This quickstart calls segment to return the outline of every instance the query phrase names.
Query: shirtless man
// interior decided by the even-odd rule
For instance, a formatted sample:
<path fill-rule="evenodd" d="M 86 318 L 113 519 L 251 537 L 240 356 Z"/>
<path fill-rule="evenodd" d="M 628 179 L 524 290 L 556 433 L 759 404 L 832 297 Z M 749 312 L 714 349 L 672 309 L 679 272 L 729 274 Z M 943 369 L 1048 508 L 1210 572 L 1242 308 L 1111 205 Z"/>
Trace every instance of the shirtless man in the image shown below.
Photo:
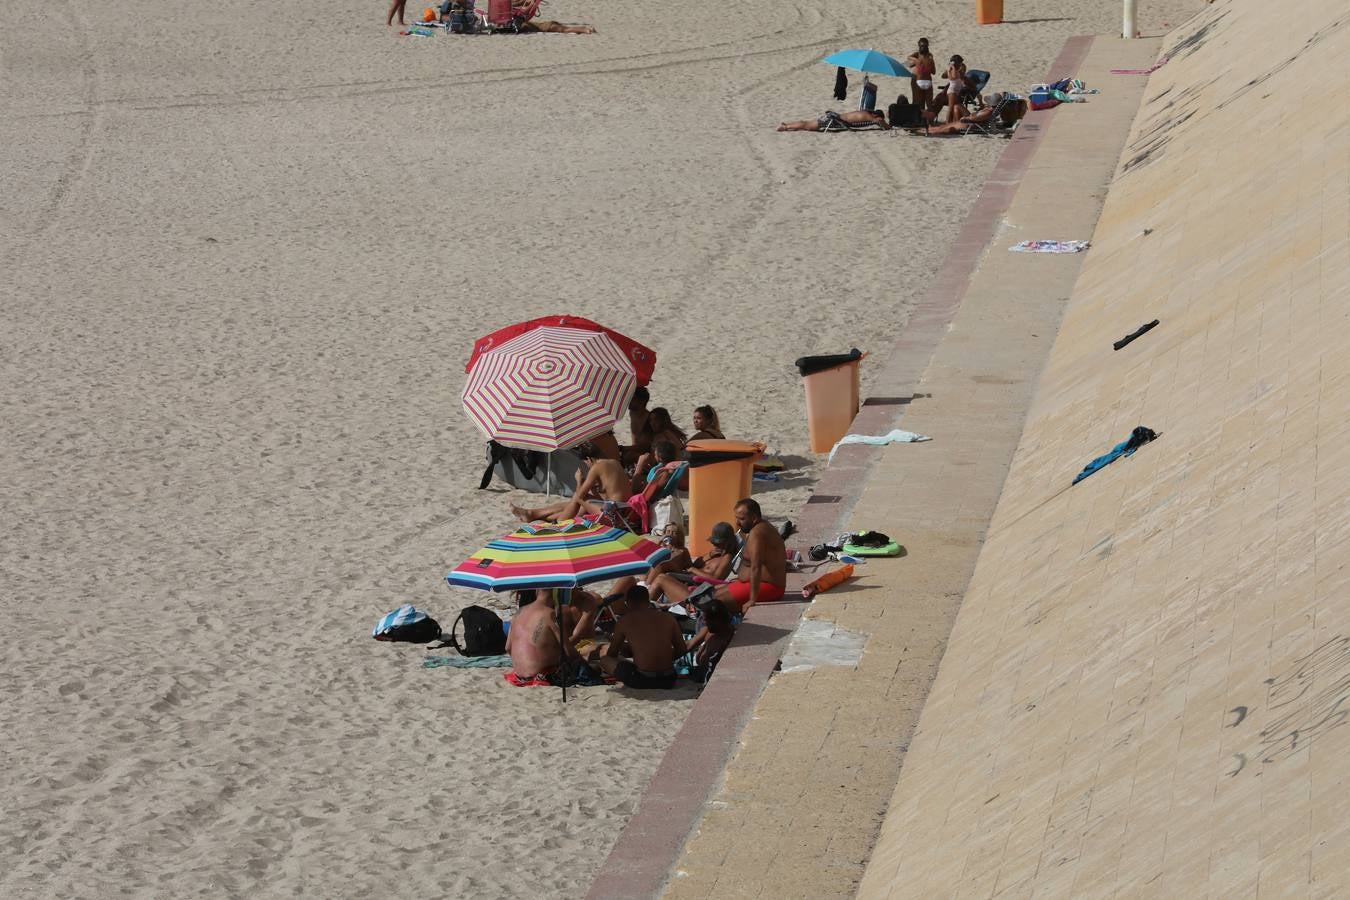
<path fill-rule="evenodd" d="M 686 653 L 686 643 L 677 621 L 669 612 L 651 606 L 646 588 L 636 584 L 626 592 L 627 611 L 618 622 L 609 645 L 599 660 L 600 667 L 628 687 L 638 689 L 670 689 L 675 683 L 674 663 Z M 625 644 L 631 653 L 631 660 L 619 658 Z"/>
<path fill-rule="evenodd" d="M 546 676 L 555 671 L 561 662 L 562 644 L 560 640 L 552 591 L 544 592 L 519 610 L 513 618 L 507 634 L 506 652 L 511 656 L 512 670 L 520 679 L 528 679 L 542 675 Z"/>
<path fill-rule="evenodd" d="M 794 121 L 784 121 L 775 129 L 780 132 L 789 131 L 808 131 L 812 132 L 849 130 L 849 126 L 861 126 L 876 125 L 885 130 L 890 130 L 891 126 L 887 121 L 883 111 L 854 110 L 842 113 L 828 111 L 817 118 Z"/>
<path fill-rule="evenodd" d="M 758 602 L 769 602 L 781 599 L 784 594 L 786 579 L 786 555 L 784 542 L 776 529 L 762 517 L 760 506 L 753 499 L 747 498 L 738 502 L 735 508 L 736 525 L 743 538 L 742 560 L 738 579 L 716 588 L 714 597 L 743 616 Z"/>
<path fill-rule="evenodd" d="M 652 433 L 649 423 L 650 412 L 647 407 L 650 397 L 648 389 L 644 387 L 637 387 L 629 404 L 628 411 L 632 444 L 621 448 L 621 460 L 631 466 L 643 455 L 652 449 Z"/>
<path fill-rule="evenodd" d="M 540 508 L 525 508 L 510 504 L 510 511 L 523 522 L 543 521 L 557 521 L 575 517 L 583 513 L 601 513 L 605 500 L 625 502 L 629 499 L 631 485 L 629 477 L 617 460 L 599 458 L 597 450 L 592 445 L 581 448 L 580 454 L 586 474 L 571 499 Z"/>

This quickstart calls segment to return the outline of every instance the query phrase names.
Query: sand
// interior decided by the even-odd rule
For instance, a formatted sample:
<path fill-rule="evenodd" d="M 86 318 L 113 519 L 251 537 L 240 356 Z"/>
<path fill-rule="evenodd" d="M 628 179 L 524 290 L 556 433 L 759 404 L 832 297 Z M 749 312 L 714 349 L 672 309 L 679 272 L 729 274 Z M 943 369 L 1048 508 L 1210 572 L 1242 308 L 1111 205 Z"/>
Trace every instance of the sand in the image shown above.
<path fill-rule="evenodd" d="M 992 90 L 1038 81 L 1068 34 L 1115 32 L 1119 7 L 1090 0 L 1016 3 L 1019 23 L 977 30 L 968 3 L 704 3 L 656 5 L 549 3 L 546 17 L 593 22 L 599 35 L 400 39 L 384 28 L 382 4 L 343 1 L 307 8 L 240 0 L 191 8 L 130 0 L 123 3 L 0 6 L 0 278 L 0 488 L 0 736 L 0 894 L 12 897 L 283 897 L 562 896 L 584 892 L 693 700 L 589 688 L 563 709 L 554 690 L 508 688 L 495 673 L 421 668 L 422 648 L 374 644 L 368 631 L 382 612 L 411 601 L 448 623 L 463 604 L 500 599 L 445 587 L 440 578 L 485 539 L 510 527 L 507 490 L 477 491 L 483 443 L 457 403 L 471 339 L 507 323 L 558 311 L 592 317 L 654 346 L 660 358 L 651 393 L 684 424 L 696 403 L 717 406 L 729 436 L 764 440 L 795 467 L 781 483 L 756 488 L 771 518 L 787 516 L 805 499 L 820 463 L 807 452 L 797 355 L 889 345 L 1004 144 L 995 140 L 927 140 L 897 133 L 775 134 L 774 124 L 829 109 L 833 71 L 814 60 L 842 46 L 905 52 L 924 33 L 941 60 L 954 51 L 993 73 Z M 1173 0 L 1143 9 L 1141 25 L 1154 33 L 1198 4 Z M 903 87 L 883 81 L 883 103 Z"/>

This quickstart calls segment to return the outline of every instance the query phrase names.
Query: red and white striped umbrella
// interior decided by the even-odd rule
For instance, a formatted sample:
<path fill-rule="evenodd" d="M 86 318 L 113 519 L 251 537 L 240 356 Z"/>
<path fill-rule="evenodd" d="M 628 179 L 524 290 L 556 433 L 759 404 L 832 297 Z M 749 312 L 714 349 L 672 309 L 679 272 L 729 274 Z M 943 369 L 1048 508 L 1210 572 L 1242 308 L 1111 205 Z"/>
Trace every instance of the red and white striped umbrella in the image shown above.
<path fill-rule="evenodd" d="M 488 438 L 511 447 L 550 450 L 572 447 L 611 429 L 627 408 L 637 384 L 634 365 L 606 333 L 572 328 L 537 327 L 480 355 L 461 394 L 466 412 Z"/>

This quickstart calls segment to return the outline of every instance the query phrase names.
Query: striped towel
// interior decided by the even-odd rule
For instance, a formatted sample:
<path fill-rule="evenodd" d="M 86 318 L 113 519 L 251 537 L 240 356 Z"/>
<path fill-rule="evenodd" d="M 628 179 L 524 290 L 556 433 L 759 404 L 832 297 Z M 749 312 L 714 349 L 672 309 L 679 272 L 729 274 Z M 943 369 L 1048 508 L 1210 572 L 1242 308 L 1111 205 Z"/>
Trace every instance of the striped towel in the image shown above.
<path fill-rule="evenodd" d="M 415 609 L 411 604 L 406 604 L 387 614 L 379 620 L 372 633 L 372 638 L 389 632 L 394 628 L 412 624 L 427 618 L 427 613 Z"/>
<path fill-rule="evenodd" d="M 443 657 L 429 656 L 424 659 L 423 668 L 449 667 L 460 668 L 496 668 L 509 667 L 511 663 L 510 655 L 496 655 L 494 656 L 472 657 L 465 657 L 447 656 Z"/>

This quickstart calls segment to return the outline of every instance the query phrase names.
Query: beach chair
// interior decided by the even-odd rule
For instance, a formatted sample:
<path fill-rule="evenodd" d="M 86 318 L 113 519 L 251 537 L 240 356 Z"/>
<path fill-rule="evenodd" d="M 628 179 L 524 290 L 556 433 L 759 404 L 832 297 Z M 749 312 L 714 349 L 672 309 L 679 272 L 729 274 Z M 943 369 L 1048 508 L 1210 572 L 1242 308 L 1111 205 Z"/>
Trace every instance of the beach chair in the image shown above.
<path fill-rule="evenodd" d="M 991 73 L 984 70 L 972 69 L 967 71 L 965 79 L 966 83 L 965 88 L 960 95 L 960 102 L 965 105 L 976 104 L 982 101 L 982 94 L 991 77 Z"/>
<path fill-rule="evenodd" d="M 991 117 L 988 121 L 981 123 L 971 122 L 966 132 L 967 136 L 973 135 L 996 136 L 1010 137 L 1016 123 L 1012 126 L 1005 125 L 1002 118 L 1002 114 L 1006 108 L 1021 98 L 1009 93 L 1005 93 L 1001 100 L 994 105 Z"/>

